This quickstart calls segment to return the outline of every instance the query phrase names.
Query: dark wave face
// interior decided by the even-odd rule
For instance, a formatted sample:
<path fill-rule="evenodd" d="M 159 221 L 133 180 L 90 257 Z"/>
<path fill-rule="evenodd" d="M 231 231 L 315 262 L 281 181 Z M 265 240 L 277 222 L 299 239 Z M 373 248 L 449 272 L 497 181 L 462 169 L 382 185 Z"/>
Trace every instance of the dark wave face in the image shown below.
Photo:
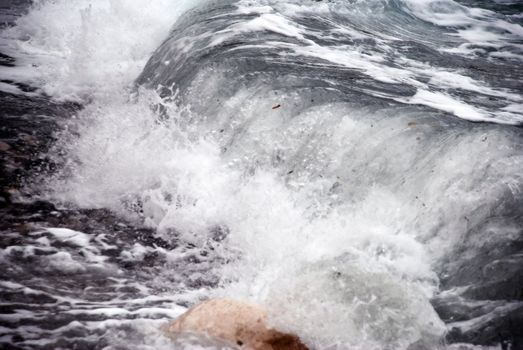
<path fill-rule="evenodd" d="M 170 87 L 174 84 L 183 91 L 192 83 L 208 73 L 211 77 L 221 75 L 229 82 L 218 93 L 210 93 L 226 99 L 240 89 L 264 85 L 274 90 L 302 91 L 316 89 L 321 91 L 327 102 L 358 102 L 364 105 L 386 104 L 390 106 L 418 105 L 420 115 L 435 109 L 467 120 L 517 124 L 521 123 L 521 85 L 522 35 L 519 17 L 511 21 L 509 17 L 485 10 L 470 9 L 453 2 L 375 1 L 289 2 L 270 1 L 210 4 L 208 8 L 195 11 L 178 22 L 171 34 L 152 57 L 138 81 L 153 87 L 160 85 Z M 324 101 L 303 101 L 302 109 Z M 210 101 L 213 105 L 204 104 L 213 111 L 216 101 Z"/>
<path fill-rule="evenodd" d="M 13 98 L 44 104 L 51 119 L 62 118 L 45 155 L 49 170 L 27 174 L 19 199 L 6 208 L 5 240 L 0 250 L 0 267 L 8 271 L 0 282 L 1 305 L 9 311 L 0 316 L 0 344 L 16 347 L 148 348 L 221 348 L 210 340 L 196 337 L 173 342 L 162 335 L 159 326 L 202 298 L 225 297 L 250 301 L 266 307 L 272 325 L 297 334 L 312 349 L 488 349 L 491 345 L 513 350 L 523 346 L 523 133 L 523 20 L 521 4 L 511 1 L 389 0 L 258 0 L 185 2 L 174 5 L 165 0 L 144 9 L 114 2 L 93 8 L 61 2 L 39 4 L 3 34 L 6 47 L 36 65 L 29 75 L 18 65 L 3 71 L 16 81 L 36 87 L 28 93 L 19 92 L 21 86 L 5 81 Z M 58 10 L 65 17 L 79 13 L 79 34 L 56 42 L 50 19 Z M 81 102 L 82 109 L 60 108 L 56 100 Z M 40 53 L 59 52 L 54 60 Z M 62 62 L 64 70 L 49 62 Z"/>

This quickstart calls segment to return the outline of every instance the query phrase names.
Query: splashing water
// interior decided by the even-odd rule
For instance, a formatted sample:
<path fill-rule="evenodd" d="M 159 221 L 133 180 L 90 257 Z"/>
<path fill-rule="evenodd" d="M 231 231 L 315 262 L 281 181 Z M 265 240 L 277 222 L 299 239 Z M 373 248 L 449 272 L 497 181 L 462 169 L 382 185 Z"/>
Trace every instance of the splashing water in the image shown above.
<path fill-rule="evenodd" d="M 521 64 L 521 24 L 512 16 L 447 1 L 263 1 L 175 2 L 167 0 L 144 4 L 116 1 L 38 1 L 12 28 L 4 29 L 2 50 L 17 57 L 18 65 L 0 70 L 9 79 L 31 84 L 55 99 L 80 101 L 84 107 L 64 121 L 48 154 L 57 170 L 32 177 L 26 192 L 64 208 L 110 211 L 120 228 L 107 231 L 90 222 L 82 232 L 47 225 L 32 232 L 24 247 L 2 249 L 1 261 L 7 267 L 18 263 L 19 254 L 30 256 L 43 249 L 43 280 L 58 284 L 52 276 L 83 274 L 95 286 L 102 277 L 112 281 L 104 300 L 83 309 L 88 292 L 57 298 L 67 287 L 45 295 L 72 305 L 65 313 L 78 317 L 42 336 L 39 329 L 17 329 L 25 337 L 45 337 L 52 346 L 59 339 L 74 339 L 67 333 L 83 329 L 85 337 L 100 334 L 109 348 L 147 347 L 168 348 L 173 345 L 159 331 L 160 320 L 177 316 L 189 304 L 208 297 L 231 297 L 257 303 L 267 308 L 271 325 L 297 334 L 313 349 L 403 349 L 444 347 L 443 338 L 454 326 L 466 335 L 468 325 L 446 316 L 433 300 L 483 301 L 484 312 L 468 319 L 497 320 L 522 306 L 516 296 L 484 295 L 484 283 L 497 264 L 508 264 L 505 271 L 520 271 L 519 251 L 510 249 L 521 241 L 522 152 L 521 124 L 521 88 L 516 85 Z M 140 241 L 119 231 L 129 225 L 149 237 Z M 25 290 L 24 282 L 3 281 L 2 289 Z M 482 251 L 496 248 L 499 254 L 485 257 Z M 46 319 L 46 313 L 24 317 Z M 131 283 L 135 291 L 122 295 Z M 467 265 L 483 272 L 468 272 Z M 42 293 L 34 288 L 23 293 Z"/>

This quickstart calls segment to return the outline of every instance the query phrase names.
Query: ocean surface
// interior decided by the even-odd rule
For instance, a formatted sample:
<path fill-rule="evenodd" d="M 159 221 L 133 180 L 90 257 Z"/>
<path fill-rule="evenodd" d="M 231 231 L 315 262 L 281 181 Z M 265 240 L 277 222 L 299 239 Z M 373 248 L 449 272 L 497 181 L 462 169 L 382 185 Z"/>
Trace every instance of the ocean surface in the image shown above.
<path fill-rule="evenodd" d="M 268 311 L 270 325 L 298 335 L 312 350 L 420 350 L 523 349 L 523 3 L 517 0 L 392 0 L 2 0 L 0 10 L 0 349 L 225 349 L 206 338 L 190 337 L 173 343 L 159 328 L 199 301 L 217 296 L 257 303 Z"/>

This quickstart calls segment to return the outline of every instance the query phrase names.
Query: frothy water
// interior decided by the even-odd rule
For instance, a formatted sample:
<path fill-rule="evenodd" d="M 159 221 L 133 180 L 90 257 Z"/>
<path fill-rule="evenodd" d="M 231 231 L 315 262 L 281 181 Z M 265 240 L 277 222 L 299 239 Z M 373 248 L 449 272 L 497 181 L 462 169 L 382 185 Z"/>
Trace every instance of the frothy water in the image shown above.
<path fill-rule="evenodd" d="M 443 340 L 453 327 L 464 334 L 521 309 L 516 280 L 521 267 L 520 249 L 523 190 L 523 143 L 519 126 L 523 120 L 521 91 L 522 29 L 520 16 L 448 1 L 258 1 L 176 2 L 164 0 L 146 4 L 117 1 L 39 1 L 13 27 L 2 31 L 2 50 L 18 58 L 17 67 L 0 67 L 7 78 L 32 85 L 55 99 L 81 101 L 83 108 L 65 120 L 48 155 L 57 167 L 52 173 L 36 174 L 28 181 L 26 194 L 57 204 L 61 210 L 108 210 L 113 224 L 97 227 L 98 213 L 81 231 L 47 225 L 30 230 L 22 245 L 6 244 L 0 255 L 2 265 L 42 277 L 17 281 L 13 270 L 0 287 L 31 305 L 34 294 L 47 299 L 42 310 L 17 309 L 2 318 L 1 341 L 8 344 L 23 335 L 22 347 L 63 346 L 82 340 L 89 347 L 128 348 L 173 348 L 173 344 L 160 333 L 159 326 L 198 300 L 220 296 L 255 302 L 267 308 L 271 324 L 299 335 L 312 349 L 406 349 L 459 348 Z M 480 303 L 482 312 L 471 311 L 465 320 L 448 304 L 458 298 L 461 309 L 473 302 Z M 59 280 L 61 276 L 85 276 L 84 286 L 73 286 Z M 219 347 L 190 339 L 175 346 L 182 348 Z M 17 320 L 46 320 L 57 325 L 50 330 Z M 516 281 L 506 287 L 495 283 L 502 264 L 504 281 Z M 470 342 L 495 345 L 497 340 Z M 27 258 L 39 266 L 31 270 Z"/>
<path fill-rule="evenodd" d="M 175 21 L 184 11 L 197 4 L 197 1 L 180 0 L 175 2 L 167 0 L 155 1 L 149 4 L 130 4 L 126 1 L 117 0 L 85 1 L 50 1 L 40 0 L 34 2 L 28 14 L 17 20 L 16 25 L 3 31 L 2 51 L 17 58 L 18 66 L 15 70 L 2 67 L 2 77 L 24 82 L 29 82 L 40 88 L 42 92 L 52 95 L 55 99 L 88 101 L 98 95 L 109 94 L 130 84 L 141 71 L 150 54 L 162 41 Z"/>

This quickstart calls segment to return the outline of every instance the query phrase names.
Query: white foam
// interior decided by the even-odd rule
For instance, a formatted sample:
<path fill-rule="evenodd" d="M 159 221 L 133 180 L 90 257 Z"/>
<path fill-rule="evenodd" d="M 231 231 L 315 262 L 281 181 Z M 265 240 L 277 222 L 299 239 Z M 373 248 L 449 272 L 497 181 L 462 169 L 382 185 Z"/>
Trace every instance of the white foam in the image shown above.
<path fill-rule="evenodd" d="M 306 40 L 303 36 L 303 31 L 297 26 L 286 19 L 280 14 L 268 13 L 264 13 L 254 19 L 242 24 L 238 26 L 238 30 L 243 31 L 268 31 L 280 34 L 291 37 L 294 37 L 301 40 Z M 232 31 L 236 30 L 233 26 Z"/>
<path fill-rule="evenodd" d="M 154 248 L 150 248 L 148 249 L 142 245 L 138 243 L 135 243 L 132 248 L 131 250 L 126 250 L 121 252 L 121 257 L 125 260 L 129 261 L 138 260 L 143 260 L 144 257 L 146 253 L 152 250 L 154 250 Z"/>
<path fill-rule="evenodd" d="M 84 233 L 65 228 L 47 228 L 46 230 L 54 236 L 61 241 L 74 244 L 75 245 L 83 247 L 87 247 L 89 245 L 90 239 L 88 235 Z"/>
<path fill-rule="evenodd" d="M 37 261 L 44 270 L 56 271 L 57 270 L 66 273 L 71 273 L 84 272 L 90 269 L 102 269 L 108 271 L 114 271 L 115 269 L 113 265 L 107 262 L 108 258 L 102 254 L 97 244 L 92 241 L 88 234 L 65 228 L 49 228 L 44 231 L 36 231 L 29 234 L 31 236 L 41 235 L 44 233 L 50 233 L 48 237 L 43 236 L 34 239 L 35 245 L 27 243 L 22 246 L 10 246 L 4 249 L 0 249 L 0 258 L 5 259 L 11 259 L 22 253 L 26 257 L 31 257 Z M 75 252 L 68 251 L 66 248 L 53 246 L 56 241 L 74 248 Z M 45 252 L 48 254 L 37 254 L 40 252 Z"/>
<path fill-rule="evenodd" d="M 452 113 L 461 118 L 476 121 L 488 121 L 490 120 L 487 113 L 483 113 L 479 110 L 463 102 L 443 93 L 429 91 L 420 89 L 413 97 L 400 100 L 403 102 L 414 104 L 421 104 Z"/>
<path fill-rule="evenodd" d="M 2 32 L 3 45 L 2 51 L 17 58 L 17 68 L 2 67 L 0 71 L 4 78 L 27 83 L 40 88 L 46 93 L 58 99 L 89 100 L 96 94 L 104 94 L 132 83 L 152 53 L 164 38 L 179 15 L 196 4 L 197 0 L 159 0 L 145 4 L 137 2 L 128 3 L 120 0 L 78 1 L 59 0 L 50 2 L 36 2 L 28 14 L 18 19 L 15 26 Z"/>
<path fill-rule="evenodd" d="M 490 312 L 477 317 L 471 318 L 470 320 L 453 322 L 448 324 L 449 329 L 453 328 L 457 328 L 464 332 L 479 328 L 488 324 L 492 319 L 494 315 L 500 316 L 508 314 L 510 312 L 522 307 L 523 303 L 521 302 L 509 302 L 505 304 L 495 308 Z"/>
<path fill-rule="evenodd" d="M 0 82 L 0 91 L 6 92 L 12 94 L 23 94 L 27 92 L 25 92 L 15 85 L 2 82 Z M 32 94 L 33 95 L 35 95 L 36 94 Z M 1 73 L 1 68 L 0 71 Z M 28 93 L 29 94 L 30 94 L 32 93 Z"/>
<path fill-rule="evenodd" d="M 81 273 L 86 271 L 86 267 L 81 263 L 75 260 L 69 252 L 62 251 L 46 256 L 44 260 L 47 264 L 47 268 L 52 271 L 57 270 L 66 273 Z"/>
<path fill-rule="evenodd" d="M 404 0 L 404 2 L 415 15 L 423 20 L 439 26 L 452 28 L 456 30 L 455 35 L 467 42 L 456 48 L 442 48 L 442 50 L 467 55 L 482 51 L 481 47 L 512 47 L 516 49 L 512 51 L 521 52 L 522 45 L 516 43 L 523 34 L 523 27 L 516 23 L 512 23 L 503 18 L 495 12 L 484 9 L 467 7 L 451 0 Z M 512 52 L 511 57 L 518 60 L 523 60 L 523 55 Z M 496 53 L 488 56 L 496 57 Z"/>
<path fill-rule="evenodd" d="M 132 311 L 130 311 L 124 308 L 114 307 L 95 308 L 89 309 L 75 309 L 64 312 L 68 314 L 79 315 L 79 314 L 86 315 L 103 315 L 108 317 L 123 316 L 138 316 L 146 318 L 151 318 L 158 315 L 161 315 L 167 318 L 173 319 L 179 316 L 187 309 L 185 308 L 174 305 L 171 309 L 163 308 L 149 308 L 151 307 L 142 308 Z"/>
<path fill-rule="evenodd" d="M 363 194 L 357 205 L 340 206 L 331 211 L 322 197 L 332 185 L 331 174 L 325 180 L 307 181 L 297 187 L 289 186 L 268 169 L 257 169 L 253 175 L 244 175 L 254 154 L 261 156 L 279 143 L 278 139 L 286 139 L 288 152 L 300 150 L 300 131 L 319 123 L 318 116 L 333 112 L 331 107 L 295 118 L 296 125 L 279 117 L 253 119 L 241 142 L 243 146 L 224 157 L 220 152 L 221 147 L 211 135 L 193 134 L 190 139 L 179 123 L 180 111 L 168 104 L 171 120 L 159 124 L 148 106 L 155 96 L 143 91 L 133 105 L 122 99 L 90 104 L 80 115 L 79 139 L 63 140 L 70 153 L 82 161 L 70 169 L 72 176 L 53 185 L 55 198 L 71 201 L 81 206 L 108 207 L 125 214 L 126 201 L 135 200 L 142 202 L 146 223 L 164 234 L 167 239 L 174 228 L 180 240 L 195 245 L 198 250 L 213 247 L 209 254 L 222 254 L 234 260 L 227 266 L 214 265 L 208 273 L 217 271 L 223 279 L 237 281 L 216 293 L 255 301 L 272 308 L 281 305 L 283 296 L 295 298 L 296 303 L 287 302 L 286 321 L 296 332 L 306 335 L 311 342 L 324 345 L 333 339 L 343 344 L 352 344 L 355 335 L 366 344 L 379 344 L 385 341 L 412 342 L 422 337 L 435 337 L 442 332 L 441 323 L 431 308 L 428 299 L 433 291 L 435 278 L 430 268 L 430 260 L 420 243 L 416 242 L 414 232 L 410 232 L 401 224 L 405 221 L 396 208 L 401 204 L 395 196 L 382 188 Z M 375 303 L 403 320 L 399 328 L 387 328 L 391 338 L 381 339 L 379 335 L 386 313 L 375 314 L 369 324 L 354 318 L 361 310 L 374 307 L 368 299 L 357 308 L 353 300 L 344 298 L 330 277 L 314 267 L 326 265 L 339 270 L 348 279 L 359 276 L 361 289 L 352 292 L 361 299 L 383 282 L 386 275 L 391 276 Z M 345 118 L 346 128 L 340 128 L 335 136 L 310 140 L 312 146 L 320 140 L 344 141 L 343 135 L 353 133 L 361 127 Z M 210 227 L 224 224 L 231 232 L 222 244 L 212 243 Z M 145 252 L 143 246 L 137 245 L 125 255 L 132 259 L 139 259 Z M 305 294 L 302 287 L 304 283 L 318 283 Z M 335 123 L 316 127 L 329 133 Z M 260 109 L 260 102 L 252 101 L 252 112 Z M 347 261 L 340 258 L 348 253 L 357 258 Z M 337 310 L 331 317 L 322 312 L 326 309 Z M 398 292 L 397 296 L 386 295 L 388 288 Z M 259 137 L 260 132 L 270 134 L 264 142 Z M 176 259 L 184 258 L 182 252 L 175 249 Z M 201 132 L 207 128 L 202 126 L 190 132 Z M 341 332 L 337 325 L 351 331 Z M 300 156 L 315 157 L 311 152 Z M 319 299 L 319 292 L 329 297 Z"/>

